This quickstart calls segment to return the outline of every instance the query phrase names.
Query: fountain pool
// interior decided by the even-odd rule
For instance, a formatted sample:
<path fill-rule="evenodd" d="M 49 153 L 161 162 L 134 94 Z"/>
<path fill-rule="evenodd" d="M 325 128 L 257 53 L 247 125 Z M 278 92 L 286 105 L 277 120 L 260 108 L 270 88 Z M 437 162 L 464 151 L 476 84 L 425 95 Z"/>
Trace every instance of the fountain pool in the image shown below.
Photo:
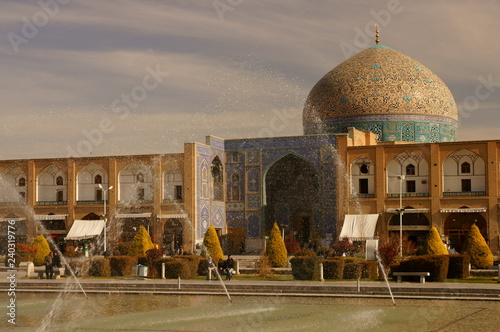
<path fill-rule="evenodd" d="M 66 294 L 57 314 L 47 327 L 48 331 L 385 331 L 484 331 L 495 330 L 500 324 L 500 303 L 481 301 L 454 301 L 398 300 L 396 307 L 388 299 L 360 299 L 272 297 L 233 297 L 233 303 L 228 303 L 226 296 L 165 296 L 161 295 L 89 294 L 88 300 L 82 294 Z M 58 294 L 24 293 L 17 293 L 17 326 L 9 325 L 4 317 L 0 323 L 1 331 L 34 331 L 51 309 Z"/>

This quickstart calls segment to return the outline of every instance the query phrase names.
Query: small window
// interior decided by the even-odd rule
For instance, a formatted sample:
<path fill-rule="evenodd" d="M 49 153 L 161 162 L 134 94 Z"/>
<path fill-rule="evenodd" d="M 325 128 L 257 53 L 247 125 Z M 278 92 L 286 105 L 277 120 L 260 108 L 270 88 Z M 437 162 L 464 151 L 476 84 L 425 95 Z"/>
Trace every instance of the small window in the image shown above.
<path fill-rule="evenodd" d="M 462 188 L 462 192 L 470 192 L 471 190 L 471 179 L 462 179 L 461 182 Z"/>
<path fill-rule="evenodd" d="M 175 199 L 177 200 L 181 200 L 183 199 L 182 190 L 182 186 L 180 185 L 176 185 L 175 188 Z"/>
<path fill-rule="evenodd" d="M 64 192 L 62 190 L 58 190 L 56 193 L 56 199 L 59 203 L 60 202 L 64 201 Z"/>
<path fill-rule="evenodd" d="M 97 189 L 96 192 L 96 198 L 94 198 L 98 201 L 104 200 L 103 199 L 103 193 L 102 189 Z"/>
<path fill-rule="evenodd" d="M 236 183 L 240 182 L 240 178 L 239 174 L 235 173 L 233 175 L 232 173 L 231 180 L 231 181 Z"/>
<path fill-rule="evenodd" d="M 411 193 L 417 192 L 416 191 L 416 182 L 413 180 L 409 180 L 411 181 L 406 181 L 406 192 Z"/>
<path fill-rule="evenodd" d="M 415 175 L 415 166 L 412 164 L 410 164 L 406 166 L 406 175 Z"/>
<path fill-rule="evenodd" d="M 140 174 L 137 174 L 136 179 L 138 183 L 144 183 L 144 175 L 142 173 L 138 173 Z"/>
<path fill-rule="evenodd" d="M 100 175 L 96 175 L 94 179 L 94 183 L 97 184 L 102 184 L 102 176 Z"/>
<path fill-rule="evenodd" d="M 137 191 L 137 199 L 140 200 L 144 200 L 145 198 L 145 189 L 143 188 L 138 188 Z"/>
<path fill-rule="evenodd" d="M 368 179 L 359 179 L 359 193 L 362 194 L 368 194 Z"/>
<path fill-rule="evenodd" d="M 22 187 L 26 186 L 26 180 L 23 176 L 22 178 L 20 178 L 18 182 L 18 186 Z"/>
<path fill-rule="evenodd" d="M 236 163 L 237 162 L 239 162 L 239 153 L 237 152 L 231 152 L 232 160 L 232 161 Z"/>
<path fill-rule="evenodd" d="M 63 185 L 64 183 L 63 177 L 62 176 L 58 176 L 56 179 L 56 185 Z"/>
<path fill-rule="evenodd" d="M 471 165 L 467 162 L 465 162 L 461 164 L 461 173 L 464 174 L 470 174 L 471 172 Z"/>
<path fill-rule="evenodd" d="M 364 164 L 360 166 L 360 173 L 363 174 L 368 174 L 369 172 L 369 170 L 368 165 Z"/>

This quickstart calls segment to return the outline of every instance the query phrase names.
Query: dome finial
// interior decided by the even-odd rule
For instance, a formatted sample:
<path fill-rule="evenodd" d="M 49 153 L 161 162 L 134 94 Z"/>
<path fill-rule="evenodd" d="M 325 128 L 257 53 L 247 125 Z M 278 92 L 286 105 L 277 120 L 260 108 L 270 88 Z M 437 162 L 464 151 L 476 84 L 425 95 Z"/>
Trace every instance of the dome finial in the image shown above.
<path fill-rule="evenodd" d="M 374 25 L 376 28 L 376 37 L 375 41 L 378 46 L 379 42 L 379 34 L 378 23 L 375 23 Z"/>

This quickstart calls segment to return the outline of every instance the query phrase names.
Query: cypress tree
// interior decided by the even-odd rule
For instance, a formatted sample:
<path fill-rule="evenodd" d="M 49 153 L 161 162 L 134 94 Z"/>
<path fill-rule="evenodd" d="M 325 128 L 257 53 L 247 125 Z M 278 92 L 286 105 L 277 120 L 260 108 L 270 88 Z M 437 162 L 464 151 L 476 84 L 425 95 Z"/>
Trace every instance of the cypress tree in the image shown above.
<path fill-rule="evenodd" d="M 288 261 L 287 256 L 287 252 L 286 247 L 278 226 L 275 222 L 270 232 L 269 239 L 266 246 L 266 255 L 269 259 L 269 263 L 274 267 L 282 267 L 286 265 Z"/>
<path fill-rule="evenodd" d="M 155 248 L 151 240 L 151 238 L 149 234 L 145 228 L 141 225 L 137 233 L 134 237 L 132 241 L 132 243 L 129 254 L 131 256 L 145 256 L 147 250 Z"/>
<path fill-rule="evenodd" d="M 468 235 L 463 245 L 461 254 L 469 256 L 472 268 L 477 269 L 488 269 L 492 267 L 494 259 L 490 249 L 487 244 L 484 238 L 475 224 L 473 224 L 470 228 Z"/>
<path fill-rule="evenodd" d="M 438 230 L 434 227 L 432 227 L 429 232 L 428 237 L 423 249 L 423 254 L 434 255 L 446 255 L 449 253 L 448 252 L 443 243 L 439 234 Z"/>
<path fill-rule="evenodd" d="M 205 249 L 209 254 L 212 258 L 216 265 L 218 261 L 224 259 L 224 254 L 217 235 L 215 228 L 211 225 L 207 230 L 204 236 L 203 244 Z"/>
<path fill-rule="evenodd" d="M 32 247 L 36 248 L 37 250 L 35 257 L 33 262 L 35 266 L 39 266 L 44 265 L 44 260 L 46 256 L 51 252 L 49 244 L 46 239 L 42 234 L 40 234 L 34 239 Z"/>

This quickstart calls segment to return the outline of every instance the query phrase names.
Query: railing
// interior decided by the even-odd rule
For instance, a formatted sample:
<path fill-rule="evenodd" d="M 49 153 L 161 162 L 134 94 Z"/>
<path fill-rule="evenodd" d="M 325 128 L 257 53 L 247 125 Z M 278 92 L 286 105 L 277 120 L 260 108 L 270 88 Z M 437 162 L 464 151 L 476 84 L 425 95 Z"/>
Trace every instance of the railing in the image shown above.
<path fill-rule="evenodd" d="M 44 206 L 61 205 L 67 205 L 67 201 L 38 201 L 37 200 L 36 205 L 40 206 Z"/>
<path fill-rule="evenodd" d="M 117 203 L 125 205 L 130 204 L 152 204 L 153 202 L 153 200 L 132 200 L 128 201 L 120 201 Z"/>
<path fill-rule="evenodd" d="M 16 201 L 18 202 L 0 202 L 0 206 L 15 206 L 26 205 L 26 202 L 20 202 Z"/>
<path fill-rule="evenodd" d="M 429 197 L 429 193 L 424 193 L 411 192 L 407 193 L 401 193 L 402 197 Z M 388 193 L 387 196 L 387 198 L 398 198 L 400 197 L 400 193 Z"/>
<path fill-rule="evenodd" d="M 165 204 L 170 204 L 183 203 L 183 200 L 181 199 L 173 199 L 175 200 L 167 199 L 163 199 L 162 203 Z"/>
<path fill-rule="evenodd" d="M 375 196 L 375 194 L 363 193 L 361 194 L 355 194 L 350 197 L 353 198 L 357 198 L 361 199 L 370 198 L 374 198 Z"/>
<path fill-rule="evenodd" d="M 463 191 L 459 192 L 443 192 L 443 197 L 458 196 L 486 196 L 486 191 Z"/>
<path fill-rule="evenodd" d="M 78 200 L 77 203 L 77 205 L 102 205 L 104 204 L 104 200 Z M 108 202 L 106 199 L 106 204 L 108 204 Z"/>

